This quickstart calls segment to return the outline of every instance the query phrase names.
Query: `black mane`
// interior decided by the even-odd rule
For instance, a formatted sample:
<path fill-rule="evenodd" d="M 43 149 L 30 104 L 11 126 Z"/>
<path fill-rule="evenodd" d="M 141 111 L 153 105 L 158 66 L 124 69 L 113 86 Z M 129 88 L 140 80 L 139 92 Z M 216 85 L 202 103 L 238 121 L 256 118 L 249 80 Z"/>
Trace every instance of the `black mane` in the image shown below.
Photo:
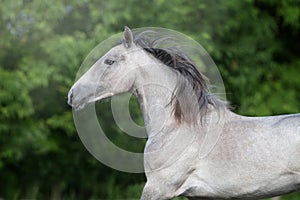
<path fill-rule="evenodd" d="M 222 107 L 226 107 L 227 103 L 219 99 L 215 96 L 209 93 L 208 84 L 208 80 L 198 69 L 192 60 L 181 50 L 177 47 L 171 48 L 156 48 L 163 41 L 169 38 L 152 38 L 143 33 L 142 33 L 134 37 L 134 42 L 143 49 L 154 57 L 177 72 L 180 76 L 180 77 L 173 93 L 172 99 L 170 100 L 170 104 L 173 105 L 173 110 L 175 118 L 179 123 L 183 121 L 190 123 L 191 122 L 195 122 L 196 116 L 199 112 L 207 112 L 210 105 L 218 109 Z M 195 103 L 191 100 L 193 95 L 195 95 L 197 99 L 197 103 Z"/>
<path fill-rule="evenodd" d="M 211 98 L 210 99 L 208 95 L 207 79 L 196 67 L 193 62 L 189 60 L 178 55 L 169 53 L 165 49 L 147 48 L 143 49 L 152 55 L 166 65 L 172 68 L 180 73 L 184 77 L 185 77 L 188 82 L 192 87 L 194 92 L 198 99 L 198 106 L 200 110 L 208 104 L 215 105 Z M 174 95 L 170 103 L 175 105 L 174 112 L 176 119 L 180 122 L 184 116 L 182 116 L 182 112 L 179 100 Z M 177 86 L 176 90 L 181 91 L 186 88 L 180 88 Z M 173 95 L 177 93 L 174 92 Z"/>

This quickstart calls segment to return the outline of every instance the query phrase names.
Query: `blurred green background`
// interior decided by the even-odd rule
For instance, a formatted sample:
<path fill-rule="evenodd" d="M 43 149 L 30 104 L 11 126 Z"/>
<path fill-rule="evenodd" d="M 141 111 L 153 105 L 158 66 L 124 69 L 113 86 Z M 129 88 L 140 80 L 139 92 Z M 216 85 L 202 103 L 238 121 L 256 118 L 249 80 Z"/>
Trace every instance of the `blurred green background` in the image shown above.
<path fill-rule="evenodd" d="M 123 30 L 125 25 L 132 28 L 156 26 L 173 29 L 188 35 L 204 46 L 218 66 L 224 81 L 228 99 L 231 103 L 234 112 L 245 115 L 258 116 L 300 112 L 300 0 L 205 0 L 201 1 L 179 0 L 150 0 L 146 1 L 134 0 L 121 1 L 117 0 L 104 1 L 88 0 L 22 0 L 2 0 L 0 6 L 0 199 L 128 199 L 139 198 L 146 178 L 143 174 L 131 174 L 117 171 L 104 166 L 88 153 L 81 142 L 74 127 L 71 108 L 66 103 L 67 92 L 73 83 L 81 62 L 96 45 L 110 36 Z M 110 110 L 110 101 L 97 104 L 102 124 L 109 137 L 118 145 L 142 151 L 145 140 L 133 140 L 125 135 L 115 126 Z M 141 123 L 141 116 L 138 110 L 138 105 L 133 101 L 131 108 L 134 119 Z M 283 199 L 300 199 L 300 193 L 283 197 Z"/>

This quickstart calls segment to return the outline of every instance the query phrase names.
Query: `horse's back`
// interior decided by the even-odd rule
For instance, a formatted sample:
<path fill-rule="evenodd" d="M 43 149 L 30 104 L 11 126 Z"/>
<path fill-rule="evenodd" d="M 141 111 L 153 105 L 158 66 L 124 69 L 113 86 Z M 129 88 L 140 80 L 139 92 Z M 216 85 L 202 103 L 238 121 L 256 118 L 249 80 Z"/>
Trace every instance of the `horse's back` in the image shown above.
<path fill-rule="evenodd" d="M 300 134 L 300 114 L 291 114 L 289 115 L 285 115 L 273 116 L 275 122 L 273 126 L 275 127 L 273 128 L 278 128 L 285 127 L 289 129 L 287 130 L 292 130 L 299 134 Z M 270 118 L 272 118 L 271 116 Z"/>

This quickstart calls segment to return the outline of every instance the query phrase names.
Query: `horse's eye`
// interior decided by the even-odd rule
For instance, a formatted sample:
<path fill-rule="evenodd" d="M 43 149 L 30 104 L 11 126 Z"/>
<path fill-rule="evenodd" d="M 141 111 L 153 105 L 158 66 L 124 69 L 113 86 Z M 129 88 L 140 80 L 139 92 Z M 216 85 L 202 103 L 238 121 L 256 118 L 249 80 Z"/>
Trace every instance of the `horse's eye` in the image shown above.
<path fill-rule="evenodd" d="M 111 65 L 116 62 L 113 60 L 107 59 L 103 62 L 108 65 Z"/>

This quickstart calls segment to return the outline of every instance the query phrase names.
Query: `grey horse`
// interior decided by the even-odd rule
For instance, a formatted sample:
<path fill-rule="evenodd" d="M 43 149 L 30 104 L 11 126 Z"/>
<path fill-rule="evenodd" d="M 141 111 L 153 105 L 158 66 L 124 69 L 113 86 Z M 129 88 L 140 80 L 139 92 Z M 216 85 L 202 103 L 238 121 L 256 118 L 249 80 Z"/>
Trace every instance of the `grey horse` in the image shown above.
<path fill-rule="evenodd" d="M 300 190 L 300 114 L 262 117 L 246 117 L 235 114 L 228 108 L 227 103 L 209 93 L 207 79 L 197 68 L 192 60 L 182 52 L 161 48 L 155 48 L 155 41 L 150 42 L 141 35 L 134 35 L 130 29 L 126 27 L 123 36 L 123 41 L 112 49 L 95 63 L 71 88 L 68 95 L 68 103 L 76 109 L 82 109 L 88 104 L 117 94 L 129 91 L 137 97 L 142 111 L 148 138 L 145 148 L 144 164 L 147 180 L 141 198 L 143 200 L 158 200 L 171 199 L 178 196 L 184 196 L 190 199 L 258 199 L 272 197 Z"/>

